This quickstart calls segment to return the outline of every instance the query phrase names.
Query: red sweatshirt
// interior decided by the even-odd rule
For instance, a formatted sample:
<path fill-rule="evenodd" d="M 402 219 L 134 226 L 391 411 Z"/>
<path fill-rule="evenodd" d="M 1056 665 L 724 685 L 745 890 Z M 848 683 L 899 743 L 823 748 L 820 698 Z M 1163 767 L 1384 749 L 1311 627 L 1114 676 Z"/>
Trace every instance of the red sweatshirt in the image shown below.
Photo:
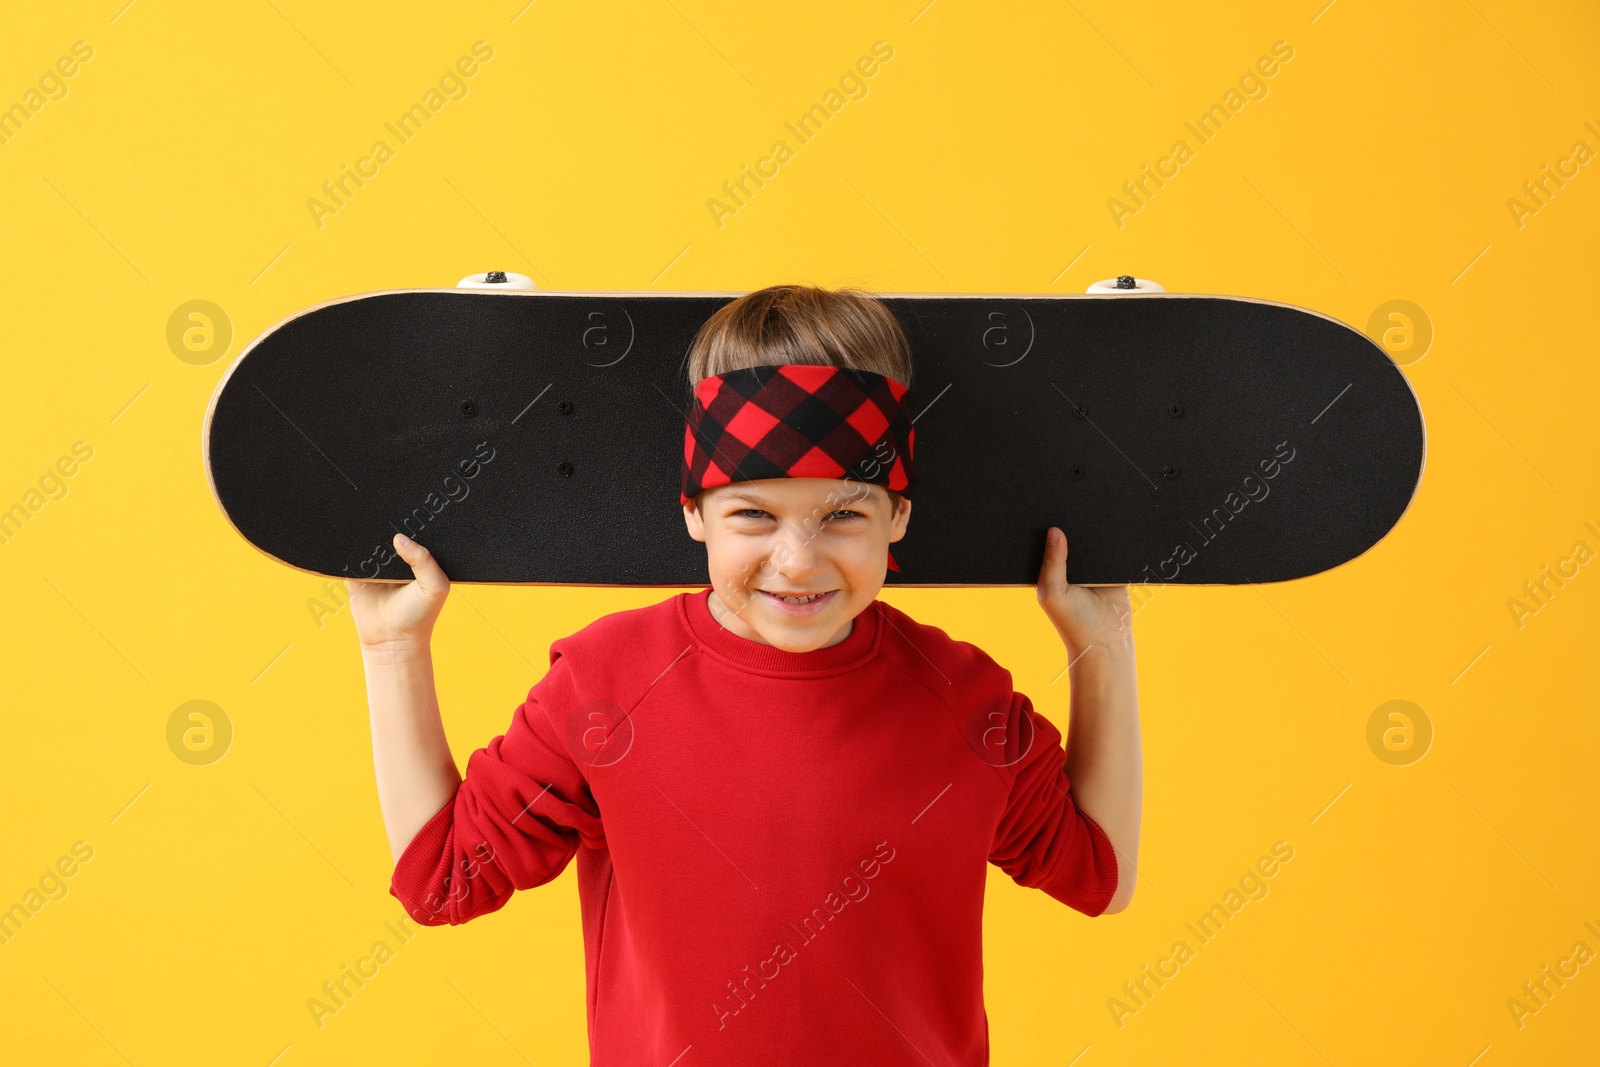
<path fill-rule="evenodd" d="M 1106 909 L 1118 880 L 1109 839 L 1071 798 L 1060 734 L 985 653 L 876 600 L 834 646 L 798 655 L 737 636 L 712 619 L 703 590 L 607 616 L 551 646 L 551 667 L 517 710 L 507 732 L 472 754 L 459 791 L 410 843 L 396 866 L 390 892 L 424 925 L 458 924 L 502 908 L 514 893 L 555 879 L 576 854 L 585 943 L 590 1061 L 599 1067 L 690 1067 L 845 1063 L 966 1067 L 988 1063 L 987 1019 L 982 998 L 981 911 L 988 863 L 1091 917 Z"/>

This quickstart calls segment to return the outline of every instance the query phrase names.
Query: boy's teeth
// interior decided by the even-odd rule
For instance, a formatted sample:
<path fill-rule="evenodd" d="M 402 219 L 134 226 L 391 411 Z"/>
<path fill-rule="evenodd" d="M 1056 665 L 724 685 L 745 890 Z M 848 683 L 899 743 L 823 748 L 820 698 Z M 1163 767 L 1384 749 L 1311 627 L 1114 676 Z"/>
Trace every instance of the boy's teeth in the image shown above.
<path fill-rule="evenodd" d="M 771 594 L 791 603 L 805 603 L 815 599 L 823 594 L 819 593 L 801 597 L 788 596 L 781 594 Z"/>

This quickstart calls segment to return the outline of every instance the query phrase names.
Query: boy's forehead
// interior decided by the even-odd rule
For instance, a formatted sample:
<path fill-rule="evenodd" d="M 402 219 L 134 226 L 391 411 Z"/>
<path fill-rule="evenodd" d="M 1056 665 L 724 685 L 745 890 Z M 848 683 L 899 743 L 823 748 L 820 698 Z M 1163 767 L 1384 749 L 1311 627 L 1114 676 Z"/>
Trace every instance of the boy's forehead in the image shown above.
<path fill-rule="evenodd" d="M 872 499 L 887 499 L 887 492 L 880 486 L 853 480 L 806 478 L 770 478 L 730 483 L 707 490 L 708 495 L 713 494 L 720 500 L 739 500 L 757 504 L 770 504 L 778 502 L 861 502 Z"/>

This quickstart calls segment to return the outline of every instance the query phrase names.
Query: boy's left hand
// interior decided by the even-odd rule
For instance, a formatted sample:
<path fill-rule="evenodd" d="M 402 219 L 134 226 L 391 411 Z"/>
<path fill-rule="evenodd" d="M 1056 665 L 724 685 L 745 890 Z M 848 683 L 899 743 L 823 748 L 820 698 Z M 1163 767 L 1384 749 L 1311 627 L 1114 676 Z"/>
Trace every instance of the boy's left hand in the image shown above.
<path fill-rule="evenodd" d="M 1131 639 L 1131 606 L 1127 586 L 1076 586 L 1069 583 L 1067 577 L 1068 544 L 1064 533 L 1056 526 L 1048 530 L 1044 558 L 1036 593 L 1038 601 L 1074 657 L 1096 642 L 1125 642 Z"/>

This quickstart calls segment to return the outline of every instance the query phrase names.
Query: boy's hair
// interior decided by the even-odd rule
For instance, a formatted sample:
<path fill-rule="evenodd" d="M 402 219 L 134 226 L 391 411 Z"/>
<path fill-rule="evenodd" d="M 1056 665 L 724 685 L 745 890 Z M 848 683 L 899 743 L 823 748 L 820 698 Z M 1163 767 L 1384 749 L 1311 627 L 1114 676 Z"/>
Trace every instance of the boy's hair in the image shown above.
<path fill-rule="evenodd" d="M 688 376 L 691 387 L 706 377 L 755 366 L 798 364 L 836 366 L 878 373 L 910 387 L 912 370 L 909 344 L 898 318 L 874 294 L 852 287 L 829 290 L 809 285 L 785 284 L 754 291 L 723 306 L 703 325 L 691 345 L 688 356 Z"/>
<path fill-rule="evenodd" d="M 782 284 L 751 292 L 723 306 L 706 321 L 692 342 L 686 361 L 690 386 L 707 377 L 756 366 L 804 364 L 842 367 L 877 373 L 910 387 L 912 371 L 910 346 L 900 322 L 889 308 L 870 292 L 849 286 L 831 290 L 804 284 Z M 899 509 L 900 494 L 888 489 L 892 507 Z"/>

